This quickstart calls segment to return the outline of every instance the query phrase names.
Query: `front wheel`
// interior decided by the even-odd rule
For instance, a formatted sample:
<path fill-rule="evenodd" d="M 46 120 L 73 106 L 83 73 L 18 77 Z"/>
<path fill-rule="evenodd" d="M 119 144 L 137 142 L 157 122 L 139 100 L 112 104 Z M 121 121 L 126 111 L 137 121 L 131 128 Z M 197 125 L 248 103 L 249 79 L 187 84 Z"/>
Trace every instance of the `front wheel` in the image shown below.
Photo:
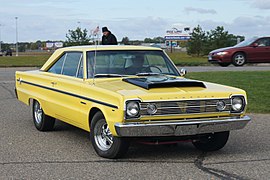
<path fill-rule="evenodd" d="M 232 63 L 236 66 L 242 66 L 246 63 L 246 59 L 245 54 L 239 52 L 235 54 L 232 59 Z"/>
<path fill-rule="evenodd" d="M 39 102 L 35 100 L 33 102 L 32 112 L 34 124 L 36 128 L 40 131 L 49 131 L 53 129 L 55 122 L 55 118 L 49 116 L 45 114 Z"/>
<path fill-rule="evenodd" d="M 229 131 L 224 131 L 226 132 L 218 132 L 205 135 L 201 136 L 198 140 L 192 142 L 194 146 L 198 149 L 202 151 L 216 151 L 224 147 L 228 140 L 229 136 Z"/>
<path fill-rule="evenodd" d="M 105 158 L 109 158 L 113 159 L 114 158 L 118 158 L 122 156 L 127 152 L 129 145 L 128 141 L 125 139 L 117 137 L 114 137 L 111 133 L 108 125 L 102 113 L 101 112 L 97 112 L 94 116 L 91 122 L 90 137 L 93 146 L 95 150 L 98 155 Z"/>
<path fill-rule="evenodd" d="M 222 67 L 226 67 L 230 65 L 232 63 L 217 63 Z"/>

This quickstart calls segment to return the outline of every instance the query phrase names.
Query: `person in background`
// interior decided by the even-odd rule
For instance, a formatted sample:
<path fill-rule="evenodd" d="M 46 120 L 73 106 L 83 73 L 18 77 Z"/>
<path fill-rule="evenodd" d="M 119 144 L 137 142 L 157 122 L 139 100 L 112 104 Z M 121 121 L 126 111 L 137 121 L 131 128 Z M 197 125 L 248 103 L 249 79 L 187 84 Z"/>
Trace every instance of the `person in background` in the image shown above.
<path fill-rule="evenodd" d="M 102 30 L 103 35 L 102 38 L 102 45 L 117 45 L 117 40 L 115 36 L 109 31 L 107 27 L 103 27 Z"/>

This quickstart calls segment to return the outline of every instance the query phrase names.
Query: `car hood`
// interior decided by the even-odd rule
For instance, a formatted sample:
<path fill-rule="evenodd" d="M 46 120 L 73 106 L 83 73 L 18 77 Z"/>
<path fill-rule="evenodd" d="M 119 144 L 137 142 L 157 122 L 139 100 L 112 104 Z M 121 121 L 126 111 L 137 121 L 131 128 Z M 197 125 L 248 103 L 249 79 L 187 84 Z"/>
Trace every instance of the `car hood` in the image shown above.
<path fill-rule="evenodd" d="M 107 91 L 112 91 L 112 93 L 116 93 L 121 95 L 125 99 L 129 99 L 136 98 L 147 101 L 148 100 L 168 100 L 183 99 L 206 98 L 229 98 L 233 94 L 245 94 L 245 92 L 240 89 L 222 85 L 194 80 L 183 78 L 169 78 L 165 81 L 161 81 L 161 79 L 155 79 L 155 83 L 152 76 L 152 81 L 149 80 L 149 77 L 133 77 L 131 78 L 123 78 L 101 79 L 96 80 L 95 85 L 96 86 Z M 160 77 L 154 77 L 157 78 L 162 78 Z M 147 80 L 150 82 L 146 82 Z"/>
<path fill-rule="evenodd" d="M 201 87 L 205 88 L 205 87 L 204 83 L 200 81 L 192 80 L 184 78 L 180 78 L 172 77 L 161 75 L 158 75 L 154 76 L 150 76 L 138 78 L 139 77 L 131 78 L 124 78 L 123 81 L 134 85 L 148 90 L 151 89 L 156 88 L 175 87 Z"/>
<path fill-rule="evenodd" d="M 228 47 L 216 49 L 210 52 L 210 54 L 219 52 L 229 50 L 233 48 L 236 48 L 232 46 L 233 47 Z"/>

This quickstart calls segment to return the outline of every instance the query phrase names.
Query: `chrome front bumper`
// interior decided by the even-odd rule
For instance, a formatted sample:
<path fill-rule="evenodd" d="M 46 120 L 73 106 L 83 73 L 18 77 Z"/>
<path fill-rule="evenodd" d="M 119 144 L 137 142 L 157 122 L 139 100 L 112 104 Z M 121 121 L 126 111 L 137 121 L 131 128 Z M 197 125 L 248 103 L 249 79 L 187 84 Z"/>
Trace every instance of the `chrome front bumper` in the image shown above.
<path fill-rule="evenodd" d="M 146 137 L 153 136 L 151 137 L 158 136 L 182 136 L 209 133 L 227 131 L 235 130 L 244 128 L 251 119 L 247 116 L 243 117 L 236 117 L 209 119 L 194 119 L 182 121 L 169 121 L 171 122 L 165 121 L 161 122 L 161 121 L 157 122 L 153 121 L 149 122 L 124 123 L 116 123 L 115 126 L 116 131 L 119 137 Z"/>

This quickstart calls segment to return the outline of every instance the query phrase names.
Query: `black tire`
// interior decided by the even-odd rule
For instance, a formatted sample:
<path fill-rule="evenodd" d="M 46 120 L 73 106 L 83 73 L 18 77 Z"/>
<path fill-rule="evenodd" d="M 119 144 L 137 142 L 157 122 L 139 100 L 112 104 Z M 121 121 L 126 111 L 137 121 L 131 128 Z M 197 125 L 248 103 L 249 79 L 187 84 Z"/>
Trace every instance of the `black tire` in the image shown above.
<path fill-rule="evenodd" d="M 246 62 L 246 57 L 244 53 L 238 52 L 239 53 L 235 53 L 232 58 L 232 63 L 236 66 L 243 66 Z"/>
<path fill-rule="evenodd" d="M 200 139 L 197 140 L 192 142 L 194 146 L 198 149 L 202 151 L 216 151 L 224 147 L 226 144 L 228 140 L 229 136 L 229 131 L 224 131 L 226 132 L 218 132 L 210 134 L 205 135 L 198 138 Z"/>
<path fill-rule="evenodd" d="M 33 102 L 32 110 L 32 114 L 35 127 L 40 131 L 48 131 L 53 130 L 53 129 L 55 122 L 55 118 L 49 116 L 45 114 L 39 102 L 35 100 Z"/>
<path fill-rule="evenodd" d="M 231 63 L 218 63 L 220 66 L 225 67 L 229 66 Z"/>
<path fill-rule="evenodd" d="M 97 112 L 94 116 L 91 122 L 90 133 L 90 139 L 95 150 L 98 155 L 105 158 L 111 158 L 109 159 L 119 158 L 124 155 L 127 151 L 129 146 L 129 142 L 126 139 L 112 136 L 106 121 L 102 113 L 101 112 Z"/>

